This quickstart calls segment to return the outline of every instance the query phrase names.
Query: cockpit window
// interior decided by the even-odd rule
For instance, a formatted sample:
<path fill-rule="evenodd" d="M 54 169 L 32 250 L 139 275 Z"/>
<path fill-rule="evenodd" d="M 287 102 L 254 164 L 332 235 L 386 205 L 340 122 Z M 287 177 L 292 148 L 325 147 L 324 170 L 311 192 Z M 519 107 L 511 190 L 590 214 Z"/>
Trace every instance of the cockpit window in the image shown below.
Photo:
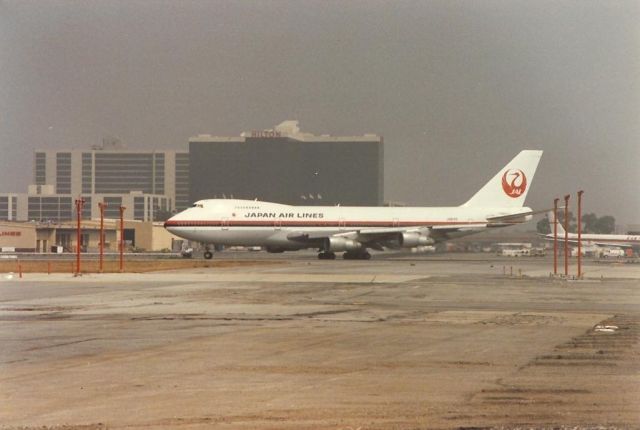
<path fill-rule="evenodd" d="M 194 203 L 192 207 L 194 207 L 203 208 L 203 204 L 201 203 Z"/>

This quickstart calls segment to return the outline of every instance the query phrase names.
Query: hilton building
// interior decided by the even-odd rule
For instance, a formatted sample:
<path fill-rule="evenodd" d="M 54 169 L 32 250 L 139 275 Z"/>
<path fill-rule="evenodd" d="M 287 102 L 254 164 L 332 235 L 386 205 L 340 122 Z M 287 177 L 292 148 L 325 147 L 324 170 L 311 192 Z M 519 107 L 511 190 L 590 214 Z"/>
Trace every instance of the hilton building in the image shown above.
<path fill-rule="evenodd" d="M 314 135 L 300 132 L 297 121 L 286 121 L 270 130 L 246 132 L 237 137 L 217 137 L 209 135 L 200 135 L 189 139 L 190 201 L 213 198 L 255 199 L 294 205 L 325 205 L 378 206 L 383 204 L 383 138 L 377 135 L 349 136 Z"/>

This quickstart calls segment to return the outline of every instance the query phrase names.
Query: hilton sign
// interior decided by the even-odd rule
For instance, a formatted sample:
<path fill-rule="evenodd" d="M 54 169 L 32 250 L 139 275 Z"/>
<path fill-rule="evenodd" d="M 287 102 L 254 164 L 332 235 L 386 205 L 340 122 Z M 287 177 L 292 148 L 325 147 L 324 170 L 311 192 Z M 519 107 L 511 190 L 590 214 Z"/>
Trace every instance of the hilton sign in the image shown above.
<path fill-rule="evenodd" d="M 254 138 L 277 138 L 282 137 L 282 135 L 280 131 L 272 131 L 267 130 L 263 131 L 252 131 L 251 133 L 251 137 Z"/>

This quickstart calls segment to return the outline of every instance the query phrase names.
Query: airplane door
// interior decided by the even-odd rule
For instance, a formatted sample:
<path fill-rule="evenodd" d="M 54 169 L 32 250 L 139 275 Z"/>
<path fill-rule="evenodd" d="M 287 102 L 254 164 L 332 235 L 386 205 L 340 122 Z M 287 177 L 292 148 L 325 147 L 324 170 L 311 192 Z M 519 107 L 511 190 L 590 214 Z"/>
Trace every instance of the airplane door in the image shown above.
<path fill-rule="evenodd" d="M 222 221 L 221 226 L 222 230 L 228 230 L 229 228 L 229 219 L 227 218 L 223 218 Z"/>
<path fill-rule="evenodd" d="M 277 230 L 281 230 L 282 222 L 281 220 L 278 220 L 274 221 L 274 230 L 279 231 Z"/>
<path fill-rule="evenodd" d="M 344 218 L 340 218 L 338 222 L 339 230 L 345 230 L 346 226 L 346 220 Z"/>
<path fill-rule="evenodd" d="M 393 218 L 392 225 L 392 227 L 398 227 L 399 223 L 399 219 L 397 218 Z"/>

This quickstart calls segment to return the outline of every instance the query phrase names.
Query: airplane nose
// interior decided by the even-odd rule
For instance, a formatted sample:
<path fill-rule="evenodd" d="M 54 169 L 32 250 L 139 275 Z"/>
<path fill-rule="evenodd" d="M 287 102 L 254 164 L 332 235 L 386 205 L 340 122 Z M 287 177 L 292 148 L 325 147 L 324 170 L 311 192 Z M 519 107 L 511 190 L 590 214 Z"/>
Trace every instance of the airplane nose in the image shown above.
<path fill-rule="evenodd" d="M 165 221 L 163 225 L 166 230 L 170 231 L 172 230 L 172 227 L 174 227 L 177 225 L 178 215 L 175 215 Z"/>

